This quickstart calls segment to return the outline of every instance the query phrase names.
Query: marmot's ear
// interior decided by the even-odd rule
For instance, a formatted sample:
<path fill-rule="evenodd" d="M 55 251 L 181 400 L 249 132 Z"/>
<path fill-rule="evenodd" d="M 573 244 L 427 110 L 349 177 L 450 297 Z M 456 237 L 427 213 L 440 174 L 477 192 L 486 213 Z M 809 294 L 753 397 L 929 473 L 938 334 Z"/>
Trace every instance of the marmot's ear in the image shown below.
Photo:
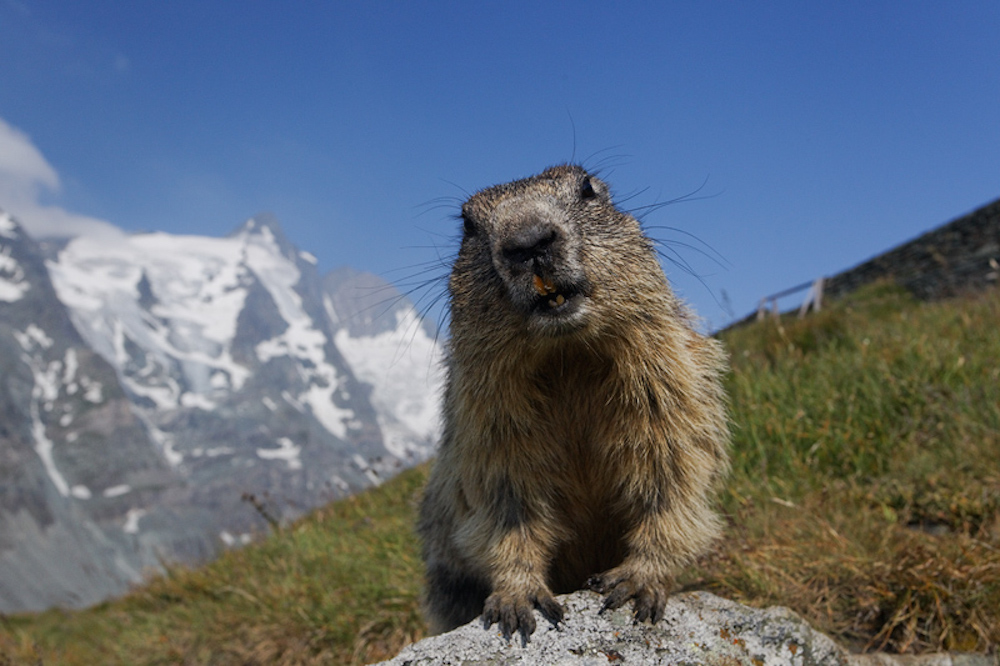
<path fill-rule="evenodd" d="M 478 233 L 478 229 L 475 224 L 467 215 L 463 214 L 461 218 L 463 222 L 463 231 L 466 236 L 473 236 Z"/>

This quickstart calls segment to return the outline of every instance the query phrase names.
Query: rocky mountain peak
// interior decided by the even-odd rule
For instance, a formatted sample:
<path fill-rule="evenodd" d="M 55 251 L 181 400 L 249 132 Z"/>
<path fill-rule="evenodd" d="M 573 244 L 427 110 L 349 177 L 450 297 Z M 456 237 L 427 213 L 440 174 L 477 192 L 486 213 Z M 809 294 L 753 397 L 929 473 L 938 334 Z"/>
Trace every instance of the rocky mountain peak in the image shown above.
<path fill-rule="evenodd" d="M 120 591 L 159 561 L 200 562 L 226 546 L 244 543 L 269 525 L 257 506 L 240 500 L 247 495 L 266 499 L 269 518 L 288 520 L 319 504 L 359 490 L 429 456 L 437 440 L 438 348 L 434 339 L 423 334 L 414 308 L 402 300 L 389 323 L 367 330 L 341 328 L 330 314 L 329 295 L 310 255 L 293 246 L 272 214 L 257 215 L 225 238 L 148 233 L 123 235 L 112 244 L 80 235 L 46 255 L 11 216 L 0 215 L 0 479 L 0 612 L 89 604 Z M 25 486 L 5 504 L 4 488 Z M 4 481 L 8 472 L 20 481 Z"/>
<path fill-rule="evenodd" d="M 300 259 L 302 254 L 288 238 L 278 218 L 272 212 L 261 212 L 248 219 L 228 235 L 229 238 L 242 238 L 247 242 L 267 246 L 277 247 L 282 256 L 296 262 Z"/>

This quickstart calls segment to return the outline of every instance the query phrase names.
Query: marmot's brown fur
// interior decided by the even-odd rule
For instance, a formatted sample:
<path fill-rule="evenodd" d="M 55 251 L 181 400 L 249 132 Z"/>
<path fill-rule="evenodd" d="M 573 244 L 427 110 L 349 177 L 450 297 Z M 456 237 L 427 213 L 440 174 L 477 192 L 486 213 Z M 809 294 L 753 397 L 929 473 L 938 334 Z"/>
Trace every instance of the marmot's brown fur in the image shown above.
<path fill-rule="evenodd" d="M 451 339 L 448 347 L 443 439 L 421 505 L 419 527 L 427 569 L 426 609 L 433 632 L 446 631 L 481 615 L 487 627 L 496 622 L 507 636 L 519 630 L 526 641 L 535 628 L 534 607 L 555 624 L 564 612 L 552 596 L 589 586 L 606 595 L 604 608 L 616 608 L 633 599 L 636 620 L 660 620 L 677 571 L 707 549 L 720 529 L 711 505 L 712 485 L 727 469 L 728 430 L 720 379 L 725 363 L 720 344 L 695 332 L 688 312 L 669 287 L 652 244 L 633 217 L 614 207 L 606 183 L 573 165 L 552 167 L 538 176 L 486 189 L 472 196 L 463 206 L 464 236 L 450 277 Z"/>

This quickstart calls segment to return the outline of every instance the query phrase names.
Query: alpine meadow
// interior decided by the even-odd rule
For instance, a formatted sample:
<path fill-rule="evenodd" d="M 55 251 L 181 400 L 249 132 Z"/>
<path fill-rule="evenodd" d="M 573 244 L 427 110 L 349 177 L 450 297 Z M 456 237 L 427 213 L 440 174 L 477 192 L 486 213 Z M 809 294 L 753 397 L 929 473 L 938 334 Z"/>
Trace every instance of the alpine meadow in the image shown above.
<path fill-rule="evenodd" d="M 917 302 L 897 286 L 879 282 L 803 319 L 772 318 L 721 333 L 733 366 L 727 379 L 734 432 L 733 471 L 720 500 L 729 526 L 714 551 L 681 581 L 685 589 L 705 589 L 753 606 L 786 605 L 853 650 L 916 653 L 943 651 L 995 651 L 1000 643 L 1000 407 L 1000 289 L 937 302 Z M 426 634 L 419 607 L 422 570 L 413 528 L 417 503 L 427 472 L 426 465 L 403 473 L 380 487 L 323 508 L 199 569 L 175 568 L 116 600 L 85 610 L 4 616 L 0 629 L 0 664 L 365 663 L 392 656 L 405 644 Z"/>

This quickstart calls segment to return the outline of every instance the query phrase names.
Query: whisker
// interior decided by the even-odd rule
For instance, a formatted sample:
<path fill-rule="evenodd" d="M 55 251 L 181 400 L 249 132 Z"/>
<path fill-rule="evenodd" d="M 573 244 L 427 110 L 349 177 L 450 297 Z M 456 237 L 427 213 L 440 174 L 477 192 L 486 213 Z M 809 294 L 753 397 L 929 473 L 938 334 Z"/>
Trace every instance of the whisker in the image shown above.
<path fill-rule="evenodd" d="M 725 309 L 723 304 L 716 295 L 714 291 L 703 278 L 712 276 L 709 274 L 702 275 L 695 270 L 675 252 L 676 258 L 671 257 L 667 255 L 663 251 L 657 250 L 658 255 L 662 257 L 669 262 L 677 266 L 687 274 L 699 282 L 705 289 L 720 308 Z"/>
<path fill-rule="evenodd" d="M 605 155 L 592 164 L 591 161 L 598 156 L 605 153 L 622 148 L 622 145 L 614 145 L 598 150 L 592 153 L 582 161 L 582 165 L 588 171 L 600 176 L 611 173 L 617 167 L 626 163 L 633 156 L 623 153 L 615 153 Z"/>
<path fill-rule="evenodd" d="M 652 238 L 656 244 L 665 246 L 667 245 L 683 247 L 699 254 L 722 268 L 727 269 L 732 267 L 732 263 L 712 247 L 694 235 L 677 229 L 667 228 L 684 234 L 691 237 L 707 249 L 703 249 L 693 244 L 671 239 Z"/>

